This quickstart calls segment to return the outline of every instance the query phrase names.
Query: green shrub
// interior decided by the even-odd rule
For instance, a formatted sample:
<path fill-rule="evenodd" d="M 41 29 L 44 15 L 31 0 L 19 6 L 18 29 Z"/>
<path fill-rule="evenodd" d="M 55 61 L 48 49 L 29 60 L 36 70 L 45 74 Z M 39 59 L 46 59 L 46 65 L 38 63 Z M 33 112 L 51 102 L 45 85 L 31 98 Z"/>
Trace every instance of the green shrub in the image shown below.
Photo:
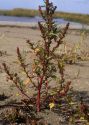
<path fill-rule="evenodd" d="M 24 88 L 24 81 L 22 81 L 18 74 L 18 73 L 11 72 L 10 70 L 5 63 L 3 63 L 4 69 L 7 74 L 9 79 L 14 83 L 22 95 L 22 97 L 23 99 L 23 95 L 28 99 L 26 100 L 22 99 L 22 102 L 26 105 L 27 108 L 29 108 L 29 105 L 32 105 L 34 110 L 36 108 L 37 113 L 46 108 L 50 109 L 50 110 L 58 108 L 61 110 L 61 113 L 68 114 L 68 118 L 69 122 L 77 124 L 75 119 L 79 120 L 82 116 L 81 114 L 83 114 L 83 118 L 86 119 L 88 119 L 88 112 L 85 112 L 86 105 L 84 103 L 82 98 L 81 100 L 80 107 L 77 106 L 75 101 L 72 98 L 72 94 L 74 97 L 74 93 L 71 94 L 71 88 L 70 90 L 71 81 L 66 81 L 64 76 L 65 66 L 65 62 L 64 57 L 61 53 L 58 58 L 55 53 L 56 49 L 62 45 L 63 43 L 63 39 L 65 36 L 67 32 L 69 26 L 69 22 L 64 29 L 58 29 L 53 19 L 53 16 L 55 12 L 56 8 L 57 7 L 52 5 L 54 4 L 48 0 L 44 1 L 44 3 L 46 4 L 43 6 L 39 6 L 39 11 L 44 21 L 42 22 L 38 22 L 39 28 L 41 32 L 41 36 L 43 40 L 36 43 L 31 43 L 30 40 L 27 40 L 27 42 L 30 47 L 30 48 L 35 55 L 35 60 L 34 58 L 32 69 L 32 73 L 29 73 L 29 70 L 28 63 L 25 63 L 25 60 L 22 55 L 20 51 L 19 47 L 17 47 L 17 54 L 20 65 L 27 78 L 26 79 L 25 84 L 27 84 L 32 83 L 32 84 L 36 91 L 36 94 L 32 97 L 31 98 L 29 94 L 27 94 Z M 51 87 L 48 85 L 53 83 L 53 81 L 56 85 L 56 81 L 58 84 L 56 88 L 56 86 L 53 88 L 51 84 Z M 45 11 L 42 11 L 42 8 L 45 8 Z M 76 118 L 78 115 L 78 119 Z"/>

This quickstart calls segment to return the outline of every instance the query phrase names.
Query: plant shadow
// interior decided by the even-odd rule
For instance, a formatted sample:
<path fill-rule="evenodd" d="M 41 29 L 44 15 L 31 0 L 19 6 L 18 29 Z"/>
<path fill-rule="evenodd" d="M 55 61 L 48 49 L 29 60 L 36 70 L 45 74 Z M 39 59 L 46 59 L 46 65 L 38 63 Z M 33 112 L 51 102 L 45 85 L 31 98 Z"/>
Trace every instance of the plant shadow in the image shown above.
<path fill-rule="evenodd" d="M 5 101 L 5 100 L 10 98 L 12 96 L 8 96 L 3 93 L 4 94 L 0 94 L 0 101 Z"/>

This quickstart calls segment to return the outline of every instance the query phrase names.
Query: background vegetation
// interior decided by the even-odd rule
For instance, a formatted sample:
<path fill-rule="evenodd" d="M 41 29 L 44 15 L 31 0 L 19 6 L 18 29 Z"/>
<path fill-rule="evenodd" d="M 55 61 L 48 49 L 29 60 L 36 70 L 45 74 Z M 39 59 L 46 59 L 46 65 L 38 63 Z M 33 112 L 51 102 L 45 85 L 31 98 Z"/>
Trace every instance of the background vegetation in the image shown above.
<path fill-rule="evenodd" d="M 25 17 L 23 16 L 27 17 L 30 17 L 39 16 L 38 10 L 25 9 L 17 8 L 16 9 L 10 10 L 0 10 L 0 15 L 11 16 Z M 56 18 L 63 18 L 63 19 L 72 21 L 77 22 L 88 24 L 89 24 L 89 15 L 87 14 L 77 14 L 73 13 L 61 12 L 56 12 L 54 16 Z"/>

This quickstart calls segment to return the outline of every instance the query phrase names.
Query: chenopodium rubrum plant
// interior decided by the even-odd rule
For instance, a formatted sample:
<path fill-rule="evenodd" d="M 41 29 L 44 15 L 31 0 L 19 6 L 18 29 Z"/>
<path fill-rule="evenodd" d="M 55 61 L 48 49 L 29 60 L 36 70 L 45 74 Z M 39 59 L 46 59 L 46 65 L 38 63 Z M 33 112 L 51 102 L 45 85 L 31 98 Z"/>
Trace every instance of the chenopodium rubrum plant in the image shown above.
<path fill-rule="evenodd" d="M 35 45 L 35 43 L 31 43 L 30 40 L 27 40 L 27 42 L 34 53 L 35 53 L 36 57 L 34 60 L 34 62 L 33 75 L 29 75 L 27 68 L 27 64 L 25 64 L 24 60 L 20 51 L 19 47 L 17 47 L 17 54 L 20 65 L 23 69 L 26 75 L 29 80 L 33 85 L 34 86 L 36 91 L 37 91 L 37 95 L 34 98 L 34 103 L 36 106 L 37 112 L 39 112 L 41 108 L 41 106 L 46 98 L 47 98 L 49 91 L 49 83 L 53 80 L 59 79 L 60 87 L 59 91 L 58 92 L 60 96 L 65 96 L 67 93 L 69 89 L 70 82 L 65 83 L 65 88 L 63 83 L 65 82 L 64 73 L 64 62 L 61 54 L 60 57 L 61 58 L 57 58 L 55 54 L 56 49 L 63 43 L 63 39 L 65 36 L 67 32 L 69 25 L 69 23 L 67 24 L 65 28 L 61 30 L 57 28 L 57 26 L 53 18 L 55 11 L 57 7 L 53 5 L 53 3 L 48 0 L 45 0 L 44 2 L 44 6 L 39 6 L 39 12 L 41 16 L 43 19 L 43 21 L 37 23 L 41 32 L 41 36 L 43 40 L 42 39 L 41 43 L 37 42 Z M 29 101 L 31 99 L 24 90 L 22 84 L 20 84 L 20 78 L 18 74 L 16 73 L 11 73 L 6 64 L 4 62 L 3 66 L 5 71 L 9 77 L 10 80 L 12 80 L 21 93 L 23 95 L 27 97 Z M 45 7 L 45 11 L 41 9 Z M 58 73 L 59 73 L 59 75 L 55 75 Z M 35 83 L 34 81 L 35 78 Z"/>

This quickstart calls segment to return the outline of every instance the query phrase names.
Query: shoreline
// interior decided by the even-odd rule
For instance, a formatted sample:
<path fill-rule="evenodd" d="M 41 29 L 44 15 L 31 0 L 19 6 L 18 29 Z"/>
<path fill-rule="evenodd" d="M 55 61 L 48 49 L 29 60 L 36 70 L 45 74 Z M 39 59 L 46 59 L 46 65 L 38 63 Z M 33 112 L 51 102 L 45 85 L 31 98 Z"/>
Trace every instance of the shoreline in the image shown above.
<path fill-rule="evenodd" d="M 24 27 L 29 28 L 38 29 L 38 23 L 34 22 L 21 22 L 7 21 L 0 21 L 0 27 L 16 27 L 23 28 Z M 69 29 L 72 30 L 72 29 L 77 30 L 83 30 L 81 29 L 89 30 L 89 25 L 77 23 L 70 23 L 70 25 Z M 59 26 L 57 27 L 64 28 L 66 24 L 66 23 L 62 23 L 57 25 Z"/>
<path fill-rule="evenodd" d="M 54 18 L 61 18 L 65 20 L 69 20 L 75 22 L 83 23 L 84 24 L 88 24 L 89 26 L 89 14 L 85 14 L 73 13 L 58 11 L 56 11 L 54 15 Z M 0 15 L 6 16 L 10 16 L 23 17 L 31 17 L 40 16 L 39 12 L 37 11 L 39 10 L 30 9 L 16 8 L 15 8 L 11 10 L 0 10 Z"/>

